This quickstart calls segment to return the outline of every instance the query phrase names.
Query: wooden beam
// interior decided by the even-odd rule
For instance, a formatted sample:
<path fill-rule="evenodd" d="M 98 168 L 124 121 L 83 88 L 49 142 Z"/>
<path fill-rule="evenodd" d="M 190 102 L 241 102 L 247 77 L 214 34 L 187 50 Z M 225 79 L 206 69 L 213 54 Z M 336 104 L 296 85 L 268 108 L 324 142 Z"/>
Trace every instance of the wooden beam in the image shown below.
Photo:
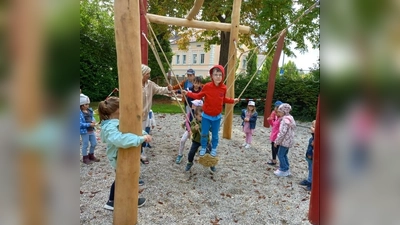
<path fill-rule="evenodd" d="M 140 29 L 141 33 L 143 32 L 146 36 L 147 38 L 148 32 L 147 21 L 145 15 L 146 17 L 147 9 L 147 0 L 141 0 L 142 2 L 140 9 Z M 148 43 L 144 36 L 142 34 L 141 37 L 141 54 L 142 64 L 148 65 Z"/>
<path fill-rule="evenodd" d="M 266 98 L 264 110 L 264 117 L 263 126 L 266 127 L 270 127 L 270 125 L 267 120 L 267 119 L 271 112 L 272 100 L 274 92 L 276 74 L 280 57 L 283 48 L 285 35 L 286 35 L 286 29 L 280 36 L 278 40 L 277 46 L 272 63 L 269 78 L 266 96 Z"/>
<path fill-rule="evenodd" d="M 140 41 L 141 37 L 140 24 L 139 1 L 135 1 L 115 0 L 114 4 L 115 20 L 115 30 L 117 57 L 118 75 L 119 79 L 120 113 L 120 123 L 119 128 L 122 133 L 130 132 L 138 135 L 142 135 L 142 90 L 141 56 Z M 119 149 L 117 161 L 114 206 L 114 224 L 119 225 L 137 224 L 138 196 L 138 186 L 140 170 L 140 154 L 141 146 L 124 149 Z"/>
<path fill-rule="evenodd" d="M 235 98 L 234 90 L 236 61 L 237 57 L 237 50 L 234 42 L 238 43 L 239 26 L 240 22 L 240 16 L 241 0 L 234 0 L 233 4 L 232 17 L 231 15 L 232 24 L 230 32 L 229 50 L 228 57 L 229 61 L 228 62 L 227 81 L 226 85 L 230 88 L 227 90 L 226 96 L 231 98 Z M 232 130 L 233 110 L 234 104 L 225 104 L 225 114 L 223 130 L 223 138 L 231 139 Z"/>
<path fill-rule="evenodd" d="M 191 20 L 197 15 L 201 8 L 204 2 L 204 0 L 195 0 L 193 8 L 191 9 L 189 13 L 186 17 L 187 20 Z"/>
<path fill-rule="evenodd" d="M 210 30 L 220 30 L 224 31 L 229 32 L 231 31 L 231 27 L 232 25 L 227 23 L 211 22 L 200 21 L 194 20 L 183 19 L 179 18 L 162 16 L 148 13 L 147 15 L 146 15 L 150 22 L 159 24 L 163 24 L 180 26 L 196 28 Z M 237 24 L 239 32 L 245 34 L 251 33 L 250 32 L 250 27 Z"/>
<path fill-rule="evenodd" d="M 320 224 L 320 216 L 321 214 L 326 216 L 326 211 L 322 210 L 327 208 L 326 196 L 320 191 L 320 187 L 321 183 L 320 178 L 321 173 L 320 170 L 320 162 L 321 164 L 320 155 L 320 95 L 318 98 L 316 118 L 316 124 L 314 134 L 314 147 L 312 169 L 312 183 L 310 199 L 308 219 L 311 224 Z M 321 196 L 324 196 L 324 204 L 320 204 L 323 199 Z M 324 219 L 328 219 L 325 216 Z"/>

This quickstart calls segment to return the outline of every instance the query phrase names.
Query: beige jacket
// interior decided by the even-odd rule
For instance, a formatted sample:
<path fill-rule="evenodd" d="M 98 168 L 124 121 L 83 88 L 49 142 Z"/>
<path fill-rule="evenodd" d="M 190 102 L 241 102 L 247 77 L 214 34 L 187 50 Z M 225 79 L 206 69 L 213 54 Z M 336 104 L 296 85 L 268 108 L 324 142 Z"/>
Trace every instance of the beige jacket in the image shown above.
<path fill-rule="evenodd" d="M 159 86 L 155 83 L 149 80 L 148 80 L 144 87 L 142 88 L 143 100 L 143 111 L 142 120 L 145 121 L 148 117 L 149 111 L 151 110 L 152 104 L 152 100 L 154 95 L 159 94 L 157 95 L 166 94 L 170 92 L 167 87 L 161 87 Z"/>

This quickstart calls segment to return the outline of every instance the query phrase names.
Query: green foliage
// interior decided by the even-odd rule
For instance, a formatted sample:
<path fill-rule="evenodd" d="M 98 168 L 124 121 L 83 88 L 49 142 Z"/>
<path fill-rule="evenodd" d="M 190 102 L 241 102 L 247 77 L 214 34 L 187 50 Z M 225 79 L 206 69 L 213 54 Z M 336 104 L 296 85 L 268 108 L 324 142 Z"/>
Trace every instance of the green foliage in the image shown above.
<path fill-rule="evenodd" d="M 253 76 L 252 75 L 257 71 L 257 52 L 255 50 L 251 50 L 248 55 L 246 59 L 247 63 L 246 68 L 247 75 Z"/>
<path fill-rule="evenodd" d="M 113 8 L 113 1 L 107 0 L 93 0 L 89 1 L 80 1 L 80 85 L 83 93 L 89 96 L 92 101 L 97 101 L 104 100 L 113 89 L 118 86 L 118 71 L 114 29 Z M 173 54 L 168 39 L 170 34 L 167 25 L 152 25 L 162 48 L 166 55 L 169 62 L 171 62 Z M 149 66 L 152 70 L 151 75 L 152 80 L 166 81 L 155 56 L 149 45 L 149 57 L 148 62 Z M 168 64 L 158 46 L 157 42 L 154 41 L 159 56 L 163 65 L 164 70 L 168 72 Z M 151 39 L 151 33 L 149 29 L 149 39 Z"/>
<path fill-rule="evenodd" d="M 287 75 L 285 76 L 281 76 L 277 75 L 275 82 L 274 94 L 272 102 L 279 100 L 288 103 L 292 106 L 292 114 L 296 120 L 309 121 L 315 119 L 316 113 L 317 101 L 319 93 L 319 81 L 312 76 L 298 77 L 291 77 Z M 266 94 L 268 85 L 268 81 L 260 78 L 261 79 L 254 79 L 245 90 L 241 98 L 266 98 Z M 240 77 L 235 81 L 235 96 L 238 96 L 249 82 L 250 76 Z M 259 114 L 263 114 L 264 112 L 265 101 L 256 101 L 256 107 Z M 242 101 L 235 106 L 236 110 L 243 108 L 246 108 L 246 101 Z"/>
<path fill-rule="evenodd" d="M 112 11 L 112 6 L 106 2 L 108 1 L 94 0 L 92 1 L 81 1 L 80 6 L 80 85 L 83 93 L 89 96 L 92 101 L 96 101 L 103 100 L 116 87 L 118 87 L 118 81 L 117 62 L 114 31 L 114 25 Z"/>

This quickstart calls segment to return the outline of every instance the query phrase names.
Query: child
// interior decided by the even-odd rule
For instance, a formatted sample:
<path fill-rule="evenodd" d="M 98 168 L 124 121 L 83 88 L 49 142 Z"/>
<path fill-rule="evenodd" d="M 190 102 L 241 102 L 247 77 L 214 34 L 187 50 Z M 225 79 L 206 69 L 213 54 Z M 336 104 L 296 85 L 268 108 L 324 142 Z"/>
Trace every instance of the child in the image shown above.
<path fill-rule="evenodd" d="M 273 172 L 275 175 L 284 177 L 290 175 L 289 163 L 287 155 L 289 150 L 289 148 L 293 147 L 294 143 L 294 139 L 296 124 L 292 115 L 290 115 L 291 107 L 288 103 L 284 103 L 279 106 L 278 111 L 279 116 L 283 116 L 280 123 L 279 132 L 276 139 L 274 143 L 275 147 L 279 146 L 278 151 L 278 156 L 280 164 L 279 169 Z"/>
<path fill-rule="evenodd" d="M 184 90 L 181 92 L 191 98 L 198 99 L 202 99 L 204 96 L 204 101 L 202 117 L 201 138 L 201 143 L 200 158 L 206 154 L 207 140 L 208 134 L 211 127 L 212 134 L 212 143 L 211 156 L 214 157 L 217 155 L 217 148 L 219 139 L 218 134 L 222 115 L 221 115 L 223 104 L 226 103 L 233 104 L 239 101 L 236 97 L 235 99 L 226 97 L 226 85 L 223 84 L 224 77 L 225 75 L 223 66 L 217 65 L 211 68 L 209 72 L 212 81 L 205 84 L 200 92 L 196 94 Z"/>
<path fill-rule="evenodd" d="M 274 142 L 277 136 L 279 131 L 279 127 L 281 119 L 280 118 L 277 114 L 278 107 L 283 103 L 279 100 L 274 103 L 275 108 L 271 113 L 271 114 L 267 119 L 268 122 L 271 126 L 271 130 L 270 139 L 271 143 L 272 159 L 268 162 L 266 163 L 269 165 L 276 165 L 277 161 L 276 162 L 276 158 L 278 151 L 279 146 L 275 147 Z"/>
<path fill-rule="evenodd" d="M 312 160 L 313 156 L 314 140 L 314 136 L 315 126 L 316 120 L 312 121 L 312 126 L 310 127 L 311 133 L 311 138 L 310 136 L 308 147 L 306 153 L 306 157 L 305 157 L 308 163 L 308 169 L 309 173 L 308 174 L 308 178 L 300 182 L 300 185 L 306 186 L 307 190 L 309 191 L 311 190 L 312 178 Z"/>
<path fill-rule="evenodd" d="M 178 84 L 172 86 L 172 90 L 178 90 L 177 93 L 181 93 L 181 89 L 186 90 L 190 89 L 192 88 L 194 84 L 193 82 L 195 78 L 195 72 L 192 68 L 188 69 L 186 73 L 187 77 L 188 78 L 184 80 Z M 185 98 L 181 98 L 184 103 L 186 113 L 190 113 L 191 108 L 189 107 L 191 106 L 190 103 L 191 100 L 187 99 L 187 101 L 185 101 Z"/>
<path fill-rule="evenodd" d="M 94 156 L 94 152 L 97 142 L 95 134 L 94 129 L 96 123 L 95 119 L 93 115 L 93 110 L 89 106 L 90 101 L 89 97 L 83 94 L 80 94 L 80 133 L 82 141 L 82 152 L 83 160 L 82 160 L 84 164 L 90 164 L 93 162 L 98 162 L 101 160 Z M 89 153 L 88 155 L 87 150 L 90 141 L 90 146 Z"/>
<path fill-rule="evenodd" d="M 243 146 L 247 149 L 251 147 L 252 137 L 256 124 L 258 114 L 257 113 L 255 107 L 255 102 L 253 101 L 249 101 L 248 104 L 247 109 L 242 109 L 241 117 L 243 121 L 242 123 L 243 129 L 244 134 L 245 132 L 246 138 L 245 143 L 241 146 Z"/>
<path fill-rule="evenodd" d="M 192 140 L 192 144 L 188 155 L 188 162 L 186 166 L 185 171 L 189 171 L 193 165 L 194 156 L 198 150 L 198 149 L 201 145 L 200 143 L 201 135 L 201 131 L 202 115 L 203 111 L 201 108 L 197 108 L 194 114 L 195 118 L 191 123 Z M 216 170 L 215 166 L 211 166 L 210 169 L 211 172 L 215 172 Z M 209 142 L 209 138 L 208 136 L 208 140 Z"/>
<path fill-rule="evenodd" d="M 101 124 L 101 133 L 100 135 L 103 142 L 107 144 L 107 148 L 106 153 L 112 167 L 116 170 L 117 162 L 118 148 L 127 148 L 140 146 L 144 142 L 149 142 L 153 139 L 143 130 L 143 136 L 139 136 L 135 134 L 131 133 L 123 133 L 119 131 L 119 98 L 115 97 L 111 97 L 106 100 L 100 102 L 98 108 Z M 115 180 L 111 187 L 110 192 L 109 199 L 104 208 L 110 210 L 114 210 L 114 200 Z M 145 204 L 146 200 L 145 198 L 138 198 L 138 208 Z"/>
<path fill-rule="evenodd" d="M 156 125 L 156 123 L 154 115 L 152 110 L 150 110 L 148 116 L 147 120 L 146 121 L 146 125 L 145 129 L 146 133 L 150 134 L 152 128 L 153 130 Z M 145 145 L 144 147 L 152 148 L 151 147 L 149 143 L 145 143 Z"/>
<path fill-rule="evenodd" d="M 191 113 L 188 113 L 185 118 L 185 122 L 183 126 L 184 126 L 185 130 L 184 134 L 182 136 L 180 143 L 178 155 L 175 162 L 179 165 L 183 157 L 183 151 L 187 140 L 190 136 L 191 135 L 191 131 L 190 124 L 189 124 L 192 120 L 192 115 L 197 108 L 202 108 L 203 104 L 203 101 L 201 100 L 195 100 L 190 103 L 192 103 L 191 106 L 192 108 Z M 189 121 L 188 119 L 189 117 Z"/>

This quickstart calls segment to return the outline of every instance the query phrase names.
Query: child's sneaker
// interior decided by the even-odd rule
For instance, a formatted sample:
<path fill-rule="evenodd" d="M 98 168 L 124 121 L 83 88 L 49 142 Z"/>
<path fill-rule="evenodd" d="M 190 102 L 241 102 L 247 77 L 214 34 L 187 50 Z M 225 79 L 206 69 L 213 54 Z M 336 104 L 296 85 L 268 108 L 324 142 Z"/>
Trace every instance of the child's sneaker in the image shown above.
<path fill-rule="evenodd" d="M 275 171 L 274 170 L 274 174 L 280 177 L 285 177 L 289 175 L 289 172 L 287 171 L 285 172 L 278 169 Z"/>
<path fill-rule="evenodd" d="M 105 209 L 113 211 L 114 209 L 114 205 L 113 207 L 114 203 L 114 202 L 109 200 L 108 201 L 104 206 Z"/>
<path fill-rule="evenodd" d="M 139 180 L 139 186 L 143 186 L 145 183 L 143 180 Z"/>
<path fill-rule="evenodd" d="M 144 198 L 138 198 L 138 208 L 143 207 L 141 206 L 145 205 L 146 199 Z"/>
<path fill-rule="evenodd" d="M 299 183 L 299 184 L 303 186 L 307 186 L 311 184 L 311 183 L 306 180 L 304 180 Z"/>
<path fill-rule="evenodd" d="M 252 146 L 250 144 L 246 144 L 245 148 L 248 149 Z"/>
<path fill-rule="evenodd" d="M 182 160 L 183 156 L 184 155 L 178 155 L 176 159 L 176 164 L 180 164 Z"/>
<path fill-rule="evenodd" d="M 242 144 L 242 147 L 244 147 L 248 144 L 246 142 Z"/>
<path fill-rule="evenodd" d="M 214 157 L 217 155 L 217 150 L 216 149 L 212 149 L 210 155 Z"/>
<path fill-rule="evenodd" d="M 204 156 L 206 152 L 206 151 L 207 150 L 202 148 L 199 152 L 200 157 L 201 156 Z"/>
<path fill-rule="evenodd" d="M 193 163 L 188 162 L 186 166 L 185 171 L 189 171 L 193 165 Z"/>
<path fill-rule="evenodd" d="M 212 173 L 216 172 L 216 170 L 215 166 L 213 166 L 209 168 Z"/>

